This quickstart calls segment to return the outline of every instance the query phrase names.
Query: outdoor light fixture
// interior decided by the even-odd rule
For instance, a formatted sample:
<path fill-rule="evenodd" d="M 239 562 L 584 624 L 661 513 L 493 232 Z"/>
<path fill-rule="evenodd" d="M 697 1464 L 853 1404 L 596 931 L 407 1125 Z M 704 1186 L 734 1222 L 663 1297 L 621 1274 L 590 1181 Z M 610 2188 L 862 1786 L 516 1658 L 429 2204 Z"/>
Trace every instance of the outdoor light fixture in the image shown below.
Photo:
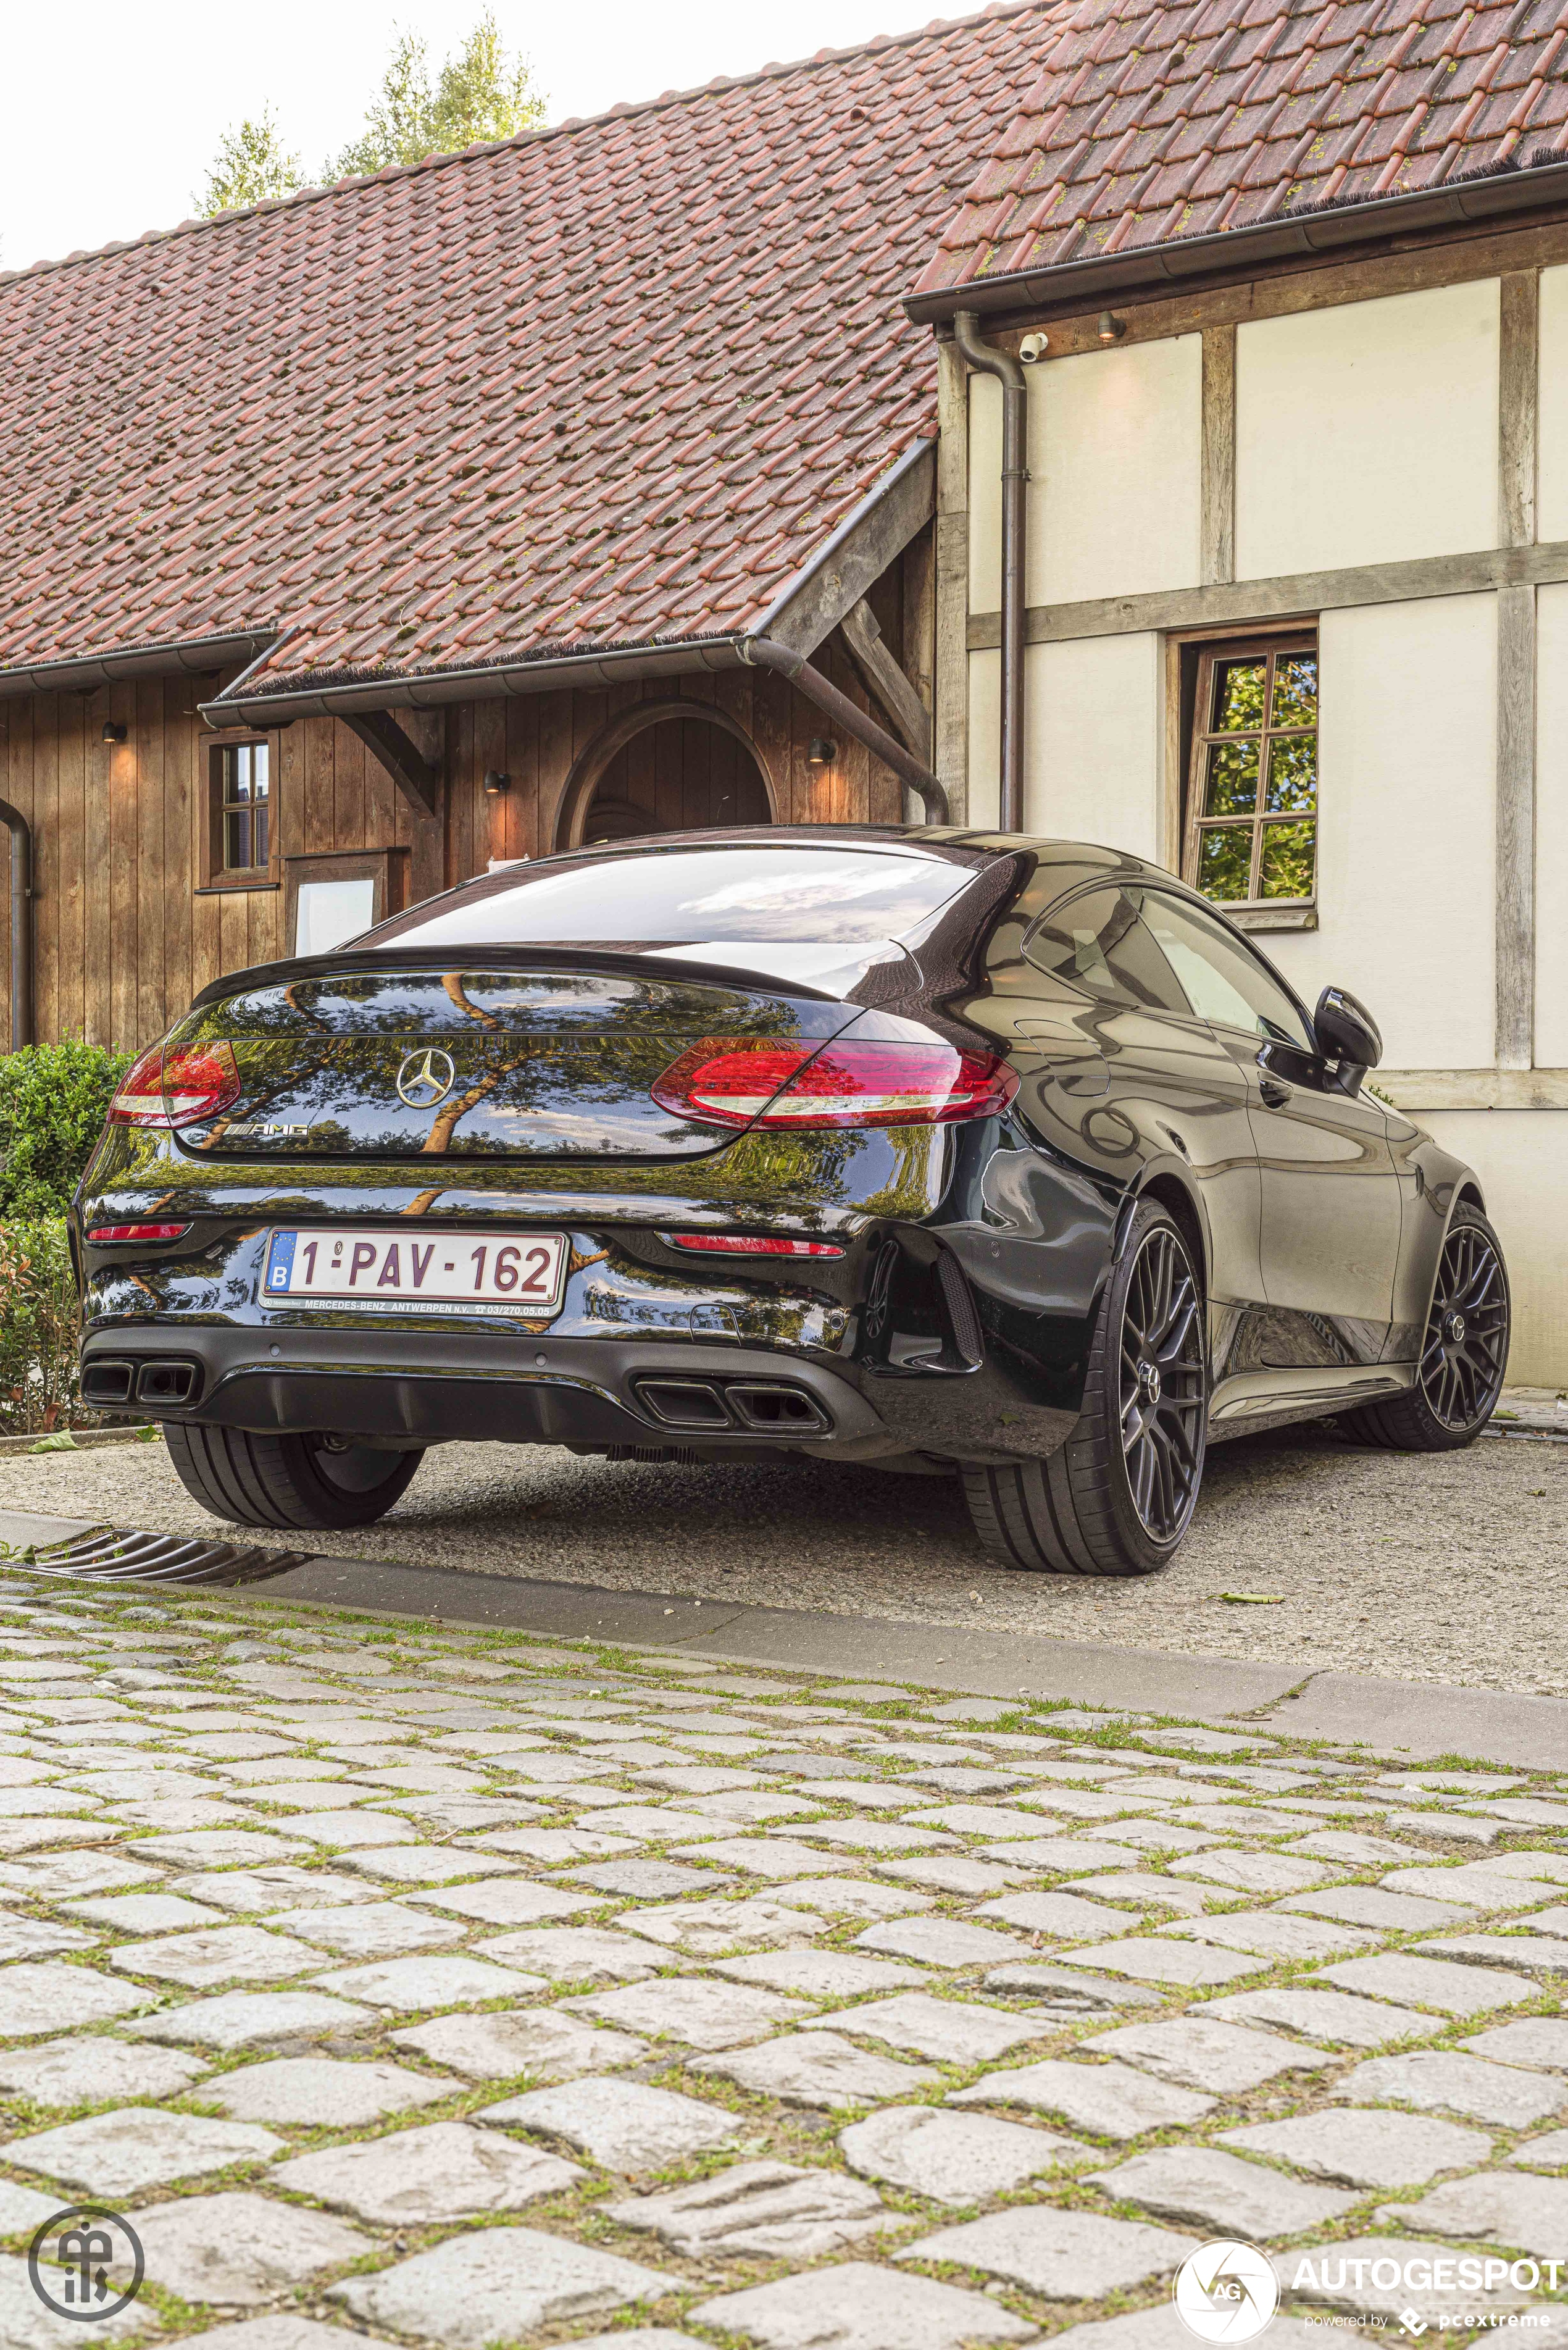
<path fill-rule="evenodd" d="M 818 737 L 810 739 L 807 754 L 807 764 L 815 767 L 832 766 L 837 756 L 837 744 L 831 738 Z"/>
<path fill-rule="evenodd" d="M 106 744 L 119 744 L 127 741 L 129 730 L 125 723 L 106 720 L 102 729 L 101 740 Z"/>
<path fill-rule="evenodd" d="M 511 779 L 508 773 L 492 770 L 486 772 L 483 778 L 483 789 L 488 795 L 497 796 L 510 790 Z"/>
<path fill-rule="evenodd" d="M 1102 344 L 1110 344 L 1120 338 L 1126 333 L 1126 321 L 1106 309 L 1100 316 L 1098 323 L 1098 338 Z"/>

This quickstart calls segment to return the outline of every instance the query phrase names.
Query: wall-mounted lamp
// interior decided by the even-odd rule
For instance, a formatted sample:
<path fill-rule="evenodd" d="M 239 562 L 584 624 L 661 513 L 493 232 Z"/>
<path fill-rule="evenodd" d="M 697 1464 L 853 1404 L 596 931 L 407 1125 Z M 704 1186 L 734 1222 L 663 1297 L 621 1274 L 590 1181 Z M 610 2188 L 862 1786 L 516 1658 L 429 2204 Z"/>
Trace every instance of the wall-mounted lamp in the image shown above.
<path fill-rule="evenodd" d="M 810 739 L 807 753 L 807 764 L 814 767 L 826 767 L 834 764 L 837 756 L 837 745 L 831 738 L 818 737 Z"/>
<path fill-rule="evenodd" d="M 510 790 L 511 779 L 508 773 L 492 770 L 486 772 L 483 778 L 483 789 L 488 795 L 498 796 Z"/>
<path fill-rule="evenodd" d="M 102 729 L 101 740 L 106 744 L 117 744 L 125 743 L 128 738 L 129 729 L 125 723 L 106 720 Z"/>
<path fill-rule="evenodd" d="M 1049 336 L 1044 332 L 1033 332 L 1022 337 L 1019 348 L 1019 356 L 1022 362 L 1026 365 L 1037 364 L 1046 357 L 1049 349 Z"/>
<path fill-rule="evenodd" d="M 1126 322 L 1108 309 L 1100 314 L 1098 324 L 1098 338 L 1101 343 L 1107 345 L 1118 340 L 1126 333 Z"/>

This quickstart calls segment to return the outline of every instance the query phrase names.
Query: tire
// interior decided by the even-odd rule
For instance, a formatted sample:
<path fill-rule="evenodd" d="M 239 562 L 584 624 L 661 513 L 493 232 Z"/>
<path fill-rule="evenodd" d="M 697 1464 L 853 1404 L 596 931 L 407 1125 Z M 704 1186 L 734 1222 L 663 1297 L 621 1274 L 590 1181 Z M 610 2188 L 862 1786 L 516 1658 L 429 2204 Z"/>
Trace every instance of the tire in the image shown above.
<path fill-rule="evenodd" d="M 1416 1385 L 1395 1398 L 1339 1416 L 1338 1426 L 1353 1440 L 1375 1447 L 1418 1452 L 1439 1452 L 1463 1449 L 1475 1440 L 1490 1418 L 1503 1386 L 1511 1333 L 1511 1294 L 1501 1243 L 1487 1217 L 1467 1202 L 1455 1209 L 1439 1260 Z"/>
<path fill-rule="evenodd" d="M 339 1529 L 369 1524 L 383 1516 L 406 1490 L 422 1458 L 421 1451 L 386 1452 L 323 1434 L 275 1434 L 166 1422 L 163 1430 L 170 1457 L 187 1492 L 214 1516 L 240 1524 L 290 1529 Z"/>
<path fill-rule="evenodd" d="M 1066 1444 L 1048 1460 L 1000 1468 L 967 1468 L 963 1479 L 971 1518 L 986 1554 L 1011 1568 L 1078 1575 L 1135 1575 L 1168 1565 L 1186 1534 L 1200 1487 L 1206 1446 L 1209 1379 L 1203 1294 L 1186 1241 L 1168 1213 L 1151 1201 L 1137 1209 L 1101 1304 L 1091 1348 L 1081 1418 Z"/>

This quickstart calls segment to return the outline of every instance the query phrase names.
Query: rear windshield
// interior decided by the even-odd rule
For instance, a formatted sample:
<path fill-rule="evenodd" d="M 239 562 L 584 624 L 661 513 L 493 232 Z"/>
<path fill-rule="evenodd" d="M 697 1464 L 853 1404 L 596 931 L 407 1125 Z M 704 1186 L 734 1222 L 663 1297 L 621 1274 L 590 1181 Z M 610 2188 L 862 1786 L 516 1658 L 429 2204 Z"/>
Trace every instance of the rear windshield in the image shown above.
<path fill-rule="evenodd" d="M 368 934 L 364 943 L 377 947 L 559 944 L 613 946 L 777 942 L 857 945 L 910 938 L 974 879 L 973 868 L 937 859 L 846 848 L 746 845 L 524 866 L 485 878 L 423 911 L 417 909 Z"/>

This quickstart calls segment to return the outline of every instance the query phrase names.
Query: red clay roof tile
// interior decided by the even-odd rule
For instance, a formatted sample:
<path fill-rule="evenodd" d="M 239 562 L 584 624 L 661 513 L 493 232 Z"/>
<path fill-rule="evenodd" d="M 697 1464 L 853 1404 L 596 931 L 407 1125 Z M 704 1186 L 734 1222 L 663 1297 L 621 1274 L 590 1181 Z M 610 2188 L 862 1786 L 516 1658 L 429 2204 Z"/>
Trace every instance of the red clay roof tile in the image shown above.
<path fill-rule="evenodd" d="M 1065 14 L 1061 0 L 1012 0 L 974 16 L 551 130 L 0 277 L 0 670 L 286 623 L 262 676 L 412 671 L 640 640 L 721 635 L 753 622 L 815 546 L 935 421 L 934 349 L 897 303 L 978 165 L 995 149 Z"/>
<path fill-rule="evenodd" d="M 1035 84 L 950 222 L 915 290 L 927 295 L 1002 276 L 1237 227 L 1311 205 L 1423 188 L 1548 152 L 1568 158 L 1568 6 L 1563 0 L 1517 0 L 1513 6 L 1477 7 L 1463 0 L 1335 0 L 1297 10 L 1285 0 L 1243 0 L 1239 9 L 1218 0 L 1086 0 L 1061 23 Z"/>

